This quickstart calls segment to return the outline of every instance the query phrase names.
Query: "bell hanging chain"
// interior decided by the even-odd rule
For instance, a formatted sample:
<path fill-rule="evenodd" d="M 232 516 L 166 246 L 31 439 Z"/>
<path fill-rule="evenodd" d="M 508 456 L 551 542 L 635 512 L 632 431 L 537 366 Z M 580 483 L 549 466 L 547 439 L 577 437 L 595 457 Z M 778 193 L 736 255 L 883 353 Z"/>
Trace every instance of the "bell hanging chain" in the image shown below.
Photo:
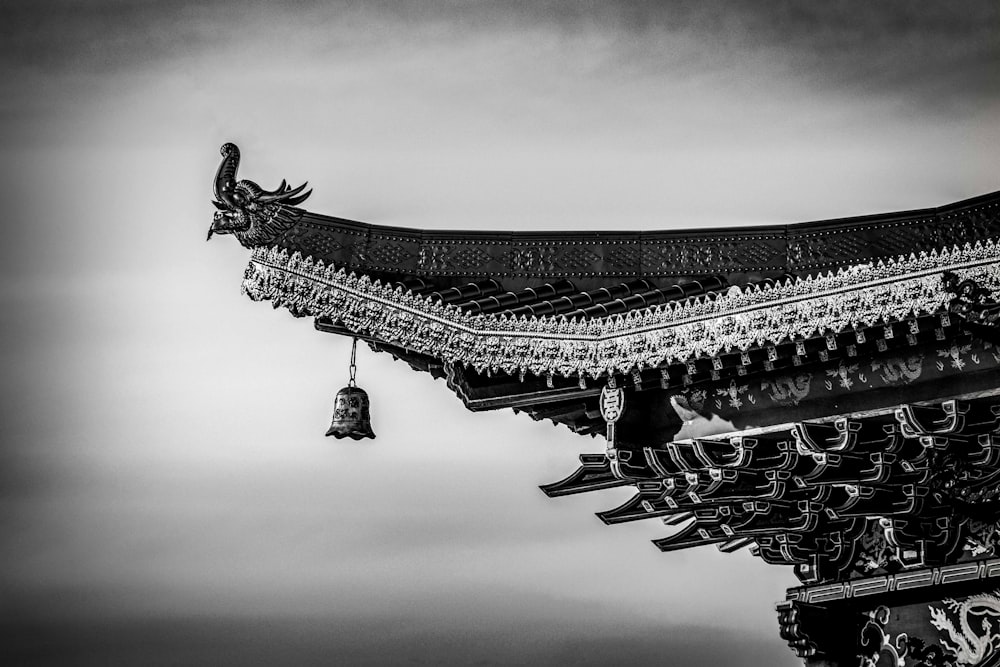
<path fill-rule="evenodd" d="M 352 348 L 349 369 L 349 380 L 348 387 L 356 387 L 356 373 L 357 369 L 356 364 L 356 359 L 357 337 L 352 338 Z"/>

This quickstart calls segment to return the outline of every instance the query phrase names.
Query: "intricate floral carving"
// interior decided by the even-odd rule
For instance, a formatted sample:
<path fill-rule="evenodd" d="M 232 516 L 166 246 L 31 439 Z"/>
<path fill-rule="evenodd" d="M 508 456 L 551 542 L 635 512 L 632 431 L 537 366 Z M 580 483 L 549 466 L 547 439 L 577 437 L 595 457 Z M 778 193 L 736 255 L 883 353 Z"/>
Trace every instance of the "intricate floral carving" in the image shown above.
<path fill-rule="evenodd" d="M 295 311 L 340 321 L 349 329 L 447 361 L 465 363 L 478 371 L 599 376 L 608 372 L 623 372 L 725 351 L 798 339 L 826 331 L 836 332 L 881 321 L 893 321 L 942 310 L 952 298 L 942 284 L 941 273 L 946 270 L 1000 290 L 1000 264 L 995 243 L 989 243 L 847 268 L 834 274 L 787 281 L 770 287 L 748 289 L 732 288 L 716 299 L 694 298 L 682 303 L 669 303 L 610 317 L 589 319 L 556 317 L 509 318 L 503 315 L 470 315 L 404 290 L 278 249 L 255 248 L 244 282 L 244 291 L 255 300 L 270 299 Z"/>

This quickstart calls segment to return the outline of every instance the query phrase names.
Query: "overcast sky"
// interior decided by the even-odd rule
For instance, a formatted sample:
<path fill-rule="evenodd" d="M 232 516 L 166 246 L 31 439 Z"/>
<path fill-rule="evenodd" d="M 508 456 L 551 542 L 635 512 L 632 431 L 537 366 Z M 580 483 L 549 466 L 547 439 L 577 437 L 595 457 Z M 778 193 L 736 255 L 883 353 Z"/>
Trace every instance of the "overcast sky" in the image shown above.
<path fill-rule="evenodd" d="M 536 487 L 571 473 L 579 452 L 600 451 L 604 444 L 509 412 L 470 414 L 444 385 L 366 349 L 359 353 L 359 383 L 372 394 L 375 442 L 323 439 L 335 391 L 345 382 L 350 341 L 317 333 L 308 323 L 239 296 L 247 252 L 228 237 L 204 243 L 219 145 L 234 140 L 243 150 L 242 175 L 272 189 L 283 178 L 313 185 L 310 210 L 377 223 L 437 228 L 640 229 L 792 222 L 938 205 L 996 190 L 1000 135 L 1000 10 L 995 3 L 817 2 L 563 3 L 319 3 L 7 2 L 0 8 L 0 194 L 4 203 L 0 269 L 2 403 L 0 465 L 0 649 L 33 664 L 588 663 L 798 665 L 778 635 L 773 605 L 795 581 L 790 571 L 710 548 L 662 555 L 648 542 L 665 532 L 655 522 L 606 528 L 592 514 L 626 499 L 622 490 L 548 501 Z"/>

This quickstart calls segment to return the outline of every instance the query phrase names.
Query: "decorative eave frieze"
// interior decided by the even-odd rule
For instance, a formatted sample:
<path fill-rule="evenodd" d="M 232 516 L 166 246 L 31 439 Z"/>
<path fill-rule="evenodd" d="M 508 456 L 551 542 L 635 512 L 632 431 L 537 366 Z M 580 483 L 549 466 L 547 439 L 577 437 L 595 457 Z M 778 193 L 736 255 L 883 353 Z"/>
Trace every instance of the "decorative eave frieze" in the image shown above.
<path fill-rule="evenodd" d="M 771 286 L 747 288 L 733 287 L 715 298 L 699 297 L 683 302 L 665 304 L 603 318 L 526 317 L 512 318 L 502 315 L 471 315 L 400 288 L 277 248 L 256 248 L 246 272 L 242 290 L 253 300 L 269 300 L 297 314 L 331 318 L 353 332 L 481 371 L 599 377 L 606 373 L 621 373 L 728 351 L 784 342 L 942 311 L 956 298 L 942 275 L 949 272 L 961 280 L 971 280 L 996 298 L 1000 293 L 1000 259 L 996 242 L 991 241 L 844 268 L 837 272 L 785 281 Z"/>

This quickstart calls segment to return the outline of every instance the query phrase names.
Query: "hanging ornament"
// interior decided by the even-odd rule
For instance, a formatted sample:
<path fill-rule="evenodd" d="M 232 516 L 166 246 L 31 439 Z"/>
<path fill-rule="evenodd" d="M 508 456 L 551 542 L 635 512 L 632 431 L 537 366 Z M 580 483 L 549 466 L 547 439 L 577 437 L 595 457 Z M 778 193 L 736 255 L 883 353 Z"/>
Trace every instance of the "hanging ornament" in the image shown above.
<path fill-rule="evenodd" d="M 357 338 L 353 338 L 351 360 L 349 368 L 350 377 L 348 385 L 337 392 L 332 421 L 326 435 L 338 438 L 350 437 L 356 440 L 376 437 L 371 427 L 370 420 L 370 402 L 367 393 L 356 385 L 356 356 Z"/>
<path fill-rule="evenodd" d="M 602 389 L 600 397 L 600 408 L 602 416 L 607 424 L 607 433 L 608 449 L 614 449 L 615 443 L 615 424 L 619 419 L 624 411 L 625 407 L 625 397 L 623 389 L 617 386 L 614 376 L 610 376 L 607 383 Z"/>
<path fill-rule="evenodd" d="M 625 397 L 623 388 L 617 386 L 614 376 L 609 374 L 608 380 L 601 392 L 599 402 L 601 414 L 606 423 L 607 431 L 607 442 L 605 455 L 613 475 L 619 479 L 626 479 L 627 475 L 622 471 L 619 452 L 616 446 L 616 422 L 620 419 L 625 408 Z"/>

